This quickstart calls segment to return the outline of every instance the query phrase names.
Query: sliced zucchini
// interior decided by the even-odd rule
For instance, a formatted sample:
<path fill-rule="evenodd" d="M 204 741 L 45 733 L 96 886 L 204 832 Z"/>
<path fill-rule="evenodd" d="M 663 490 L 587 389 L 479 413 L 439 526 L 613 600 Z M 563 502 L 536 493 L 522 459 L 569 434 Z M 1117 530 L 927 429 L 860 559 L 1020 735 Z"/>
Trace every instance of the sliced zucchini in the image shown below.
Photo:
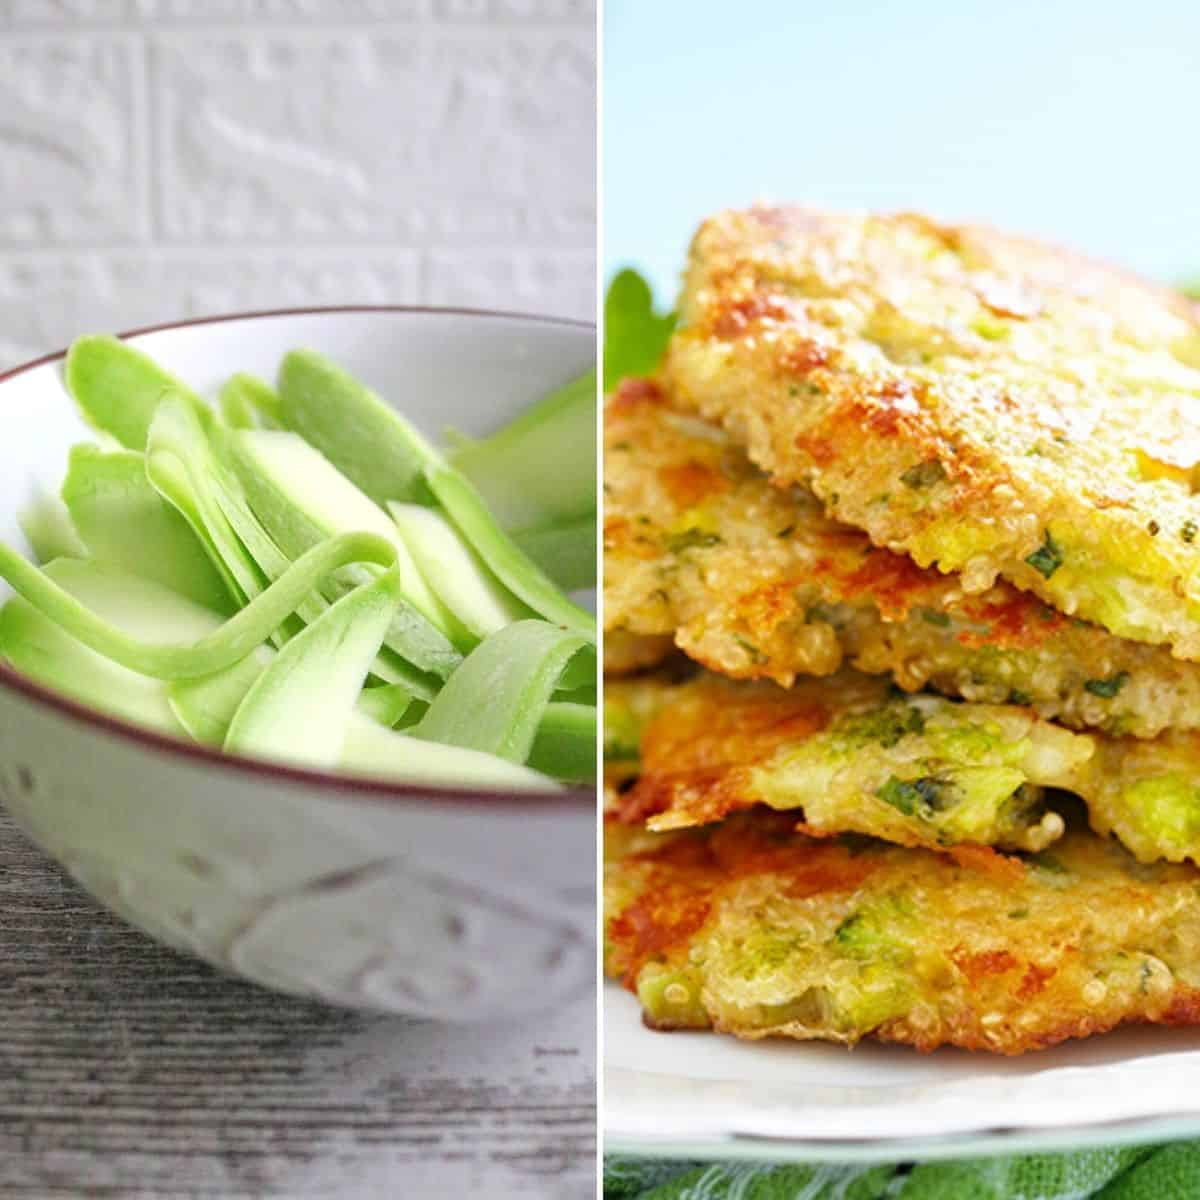
<path fill-rule="evenodd" d="M 449 455 L 449 462 L 467 477 L 483 498 L 496 520 L 520 542 L 522 531 L 584 523 L 594 529 L 597 506 L 597 378 L 594 370 L 550 394 L 490 437 L 462 444 Z"/>
<path fill-rule="evenodd" d="M 595 642 L 596 627 L 594 618 L 570 601 L 556 584 L 539 569 L 516 545 L 494 520 L 479 494 L 465 477 L 449 466 L 439 464 L 427 468 L 426 478 L 431 490 L 453 524 L 501 582 L 535 612 L 550 622 L 571 630 Z"/>
<path fill-rule="evenodd" d="M 441 456 L 412 425 L 363 384 L 317 352 L 301 348 L 284 356 L 278 378 L 281 417 L 284 424 L 321 453 L 347 478 L 381 508 L 390 500 L 428 502 L 423 476 L 424 467 Z"/>
<path fill-rule="evenodd" d="M 106 452 L 86 443 L 73 447 L 61 493 L 74 526 L 91 556 L 141 577 L 152 580 L 212 610 L 226 614 L 233 611 L 230 594 L 222 576 L 191 527 L 178 510 L 162 498 L 147 478 L 145 459 L 140 452 L 125 450 Z"/>
<path fill-rule="evenodd" d="M 455 788 L 492 788 L 506 792 L 517 790 L 535 793 L 554 793 L 560 786 L 539 772 L 484 752 L 459 746 L 445 745 L 387 729 L 358 711 L 347 719 L 345 740 L 339 762 L 341 769 L 405 784 Z"/>
<path fill-rule="evenodd" d="M 485 639 L 450 678 L 414 731 L 415 735 L 429 740 L 483 751 L 521 764 L 528 759 L 539 725 L 568 662 L 589 643 L 579 635 L 536 619 L 516 622 Z"/>
<path fill-rule="evenodd" d="M 187 386 L 145 354 L 111 335 L 78 337 L 66 355 L 64 371 L 67 387 L 85 418 L 95 427 L 113 436 L 124 448 L 141 451 L 146 448 L 149 431 L 162 397 L 168 391 L 184 396 L 195 405 L 202 407 L 202 402 Z"/>
<path fill-rule="evenodd" d="M 474 639 L 426 583 L 396 527 L 386 514 L 335 469 L 331 463 L 294 433 L 239 431 L 228 438 L 233 461 L 253 513 L 285 555 L 294 558 L 327 537 L 341 533 L 367 531 L 390 541 L 394 547 L 406 604 L 399 607 L 386 644 L 417 667 L 445 676 L 462 661 L 455 645 L 470 645 Z M 345 585 L 356 587 L 368 581 L 370 574 L 360 569 L 344 573 Z M 325 594 L 336 599 L 337 588 Z"/>
<path fill-rule="evenodd" d="M 218 398 L 221 414 L 231 428 L 281 428 L 279 396 L 270 385 L 253 375 L 246 373 L 238 373 L 231 377 L 221 388 Z"/>
<path fill-rule="evenodd" d="M 231 722 L 225 742 L 225 750 L 323 767 L 335 767 L 341 754 L 347 717 L 351 714 L 402 595 L 398 570 L 390 569 L 376 580 L 346 595 L 284 646 L 252 685 Z"/>
<path fill-rule="evenodd" d="M 267 580 L 232 529 L 217 500 L 217 482 L 221 473 L 197 407 L 186 395 L 171 392 L 164 397 L 154 414 L 146 441 L 146 474 L 152 486 L 186 519 L 238 603 L 243 603 L 260 594 Z"/>
<path fill-rule="evenodd" d="M 539 725 L 528 758 L 529 766 L 555 778 L 572 782 L 588 782 L 596 777 L 598 724 L 596 706 L 566 702 L 551 702 L 547 706 Z"/>
<path fill-rule="evenodd" d="M 440 512 L 420 505 L 391 502 L 388 509 L 407 547 L 429 585 L 471 635 L 478 641 L 515 621 L 536 615 L 499 582 Z"/>

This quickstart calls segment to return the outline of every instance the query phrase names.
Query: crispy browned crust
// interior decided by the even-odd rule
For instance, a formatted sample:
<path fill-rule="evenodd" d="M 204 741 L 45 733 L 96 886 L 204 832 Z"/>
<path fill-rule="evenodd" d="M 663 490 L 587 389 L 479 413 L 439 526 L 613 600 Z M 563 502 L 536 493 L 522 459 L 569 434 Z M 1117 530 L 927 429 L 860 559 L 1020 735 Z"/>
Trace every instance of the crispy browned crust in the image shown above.
<path fill-rule="evenodd" d="M 652 1027 L 710 1027 L 745 1038 L 776 1036 L 852 1043 L 864 1037 L 913 1045 L 924 1052 L 945 1045 L 1017 1055 L 1129 1023 L 1200 1024 L 1200 874 L 1188 867 L 1140 866 L 1113 843 L 1087 833 L 1073 833 L 1055 847 L 1052 859 L 1023 860 L 987 853 L 985 863 L 878 844 L 816 841 L 790 831 L 786 817 L 758 811 L 704 831 L 665 835 L 650 844 L 646 835 L 609 825 L 606 874 L 606 971 L 640 994 Z"/>
<path fill-rule="evenodd" d="M 771 678 L 786 687 L 800 674 L 826 675 L 846 661 L 866 672 L 890 675 L 909 692 L 928 686 L 986 704 L 1018 700 L 1065 724 L 1150 737 L 1167 728 L 1200 728 L 1200 666 L 1175 659 L 1166 648 L 1131 642 L 1093 625 L 1065 618 L 1032 595 L 1002 581 L 978 596 L 964 593 L 960 580 L 873 545 L 864 533 L 827 518 L 812 494 L 801 487 L 774 488 L 721 429 L 679 410 L 663 387 L 649 380 L 627 380 L 605 404 L 605 588 L 606 670 L 619 674 L 653 665 L 670 653 L 671 640 L 696 661 L 733 678 Z"/>
<path fill-rule="evenodd" d="M 1192 494 L 1193 469 L 1200 458 L 1200 319 L 1186 298 L 1064 252 L 979 228 L 943 225 L 915 215 L 880 217 L 837 216 L 784 207 L 721 214 L 705 223 L 694 241 L 682 305 L 683 324 L 668 354 L 666 374 L 683 404 L 722 421 L 779 483 L 808 482 L 837 518 L 867 531 L 873 541 L 961 575 L 964 590 L 981 593 L 999 574 L 1056 606 L 1134 640 L 1170 644 L 1181 657 L 1200 658 L 1200 499 Z"/>

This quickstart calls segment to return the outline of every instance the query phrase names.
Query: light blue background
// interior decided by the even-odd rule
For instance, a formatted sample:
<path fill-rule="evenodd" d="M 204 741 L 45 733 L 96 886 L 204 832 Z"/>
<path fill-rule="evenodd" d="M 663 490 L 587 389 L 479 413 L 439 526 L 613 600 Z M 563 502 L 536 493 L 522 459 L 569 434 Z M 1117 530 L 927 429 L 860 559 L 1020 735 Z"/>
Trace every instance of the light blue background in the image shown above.
<path fill-rule="evenodd" d="M 606 274 L 629 262 L 647 271 L 661 300 L 673 300 L 689 235 L 706 213 L 763 199 L 792 200 L 839 208 L 920 209 L 942 216 L 978 220 L 1075 246 L 1167 281 L 1200 275 L 1200 0 L 1046 0 L 1041 1 L 863 0 L 606 0 L 603 73 L 604 255 Z"/>

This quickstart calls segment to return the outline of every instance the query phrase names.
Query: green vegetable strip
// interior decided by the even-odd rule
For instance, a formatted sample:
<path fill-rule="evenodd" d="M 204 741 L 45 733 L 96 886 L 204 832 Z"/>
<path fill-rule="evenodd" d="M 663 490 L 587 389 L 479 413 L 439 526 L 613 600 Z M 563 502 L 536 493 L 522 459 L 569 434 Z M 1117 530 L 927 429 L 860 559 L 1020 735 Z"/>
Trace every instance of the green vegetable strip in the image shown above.
<path fill-rule="evenodd" d="M 412 694 L 415 700 L 430 701 L 440 689 L 443 682 L 442 678 L 433 673 L 421 671 L 393 651 L 385 644 L 380 650 L 372 667 L 372 673 L 387 684 L 400 686 Z"/>
<path fill-rule="evenodd" d="M 596 625 L 592 617 L 570 601 L 554 583 L 528 559 L 495 522 L 479 494 L 465 477 L 449 465 L 437 464 L 426 469 L 426 478 L 430 488 L 454 524 L 499 580 L 515 595 L 548 621 L 573 631 L 594 642 L 596 638 Z"/>
<path fill-rule="evenodd" d="M 557 390 L 488 438 L 460 446 L 449 457 L 450 463 L 465 475 L 482 496 L 497 521 L 515 537 L 525 530 L 585 521 L 593 528 L 597 505 L 596 482 L 596 441 L 597 437 L 596 374 L 594 370 Z"/>
<path fill-rule="evenodd" d="M 160 400 L 168 389 L 181 394 L 199 406 L 201 401 L 187 386 L 162 368 L 147 355 L 111 336 L 90 336 L 77 339 L 69 349 L 65 364 L 65 377 L 68 388 L 84 416 L 93 426 L 112 435 L 127 449 L 145 450 L 149 430 Z"/>
<path fill-rule="evenodd" d="M 444 745 L 385 728 L 359 712 L 352 712 L 346 723 L 346 738 L 338 764 L 341 769 L 407 783 L 460 788 L 467 787 L 501 788 L 532 792 L 552 793 L 560 789 L 554 781 L 526 767 L 489 754 L 454 745 Z"/>
<path fill-rule="evenodd" d="M 542 617 L 595 639 L 595 622 L 566 598 L 552 580 L 539 570 L 501 529 L 470 482 L 454 468 L 409 424 L 360 382 L 313 351 L 295 351 L 285 356 L 278 381 L 284 422 L 303 437 L 380 506 L 394 499 L 429 504 L 431 490 L 460 532 L 504 585 Z"/>
<path fill-rule="evenodd" d="M 249 690 L 273 659 L 273 653 L 267 646 L 260 646 L 243 660 L 221 671 L 196 679 L 177 680 L 165 685 L 167 698 L 174 715 L 190 736 L 199 742 L 219 747 L 223 746 L 232 720 Z"/>
<path fill-rule="evenodd" d="M 387 728 L 394 728 L 409 709 L 413 701 L 411 693 L 400 684 L 386 684 L 380 686 L 368 687 L 363 690 L 358 699 L 358 710 Z"/>
<path fill-rule="evenodd" d="M 388 639 L 395 649 L 382 648 L 372 669 L 389 683 L 402 684 L 409 692 L 424 699 L 432 699 L 444 678 L 462 659 L 437 629 L 427 622 L 409 599 L 407 578 L 402 574 L 405 585 L 405 599 L 396 609 Z M 216 426 L 209 437 L 214 467 L 211 483 L 217 506 L 246 550 L 270 582 L 285 573 L 292 561 L 254 512 L 243 487 L 242 476 L 235 468 L 236 454 L 229 431 Z M 276 640 L 280 645 L 327 610 L 330 602 L 317 590 L 298 608 L 296 617 Z M 314 529 L 305 540 L 296 543 L 296 556 L 330 536 Z M 370 582 L 373 577 L 366 569 L 352 569 L 353 577 L 347 582 L 359 585 Z M 334 600 L 348 589 L 341 579 L 325 588 Z M 391 528 L 381 518 L 381 525 L 391 535 Z"/>
<path fill-rule="evenodd" d="M 221 471 L 212 477 L 212 497 L 220 514 L 224 517 L 237 540 L 249 555 L 263 576 L 265 584 L 272 583 L 284 574 L 292 562 L 275 544 L 250 511 L 236 485 L 229 486 L 231 480 Z M 319 593 L 314 591 L 276 633 L 272 639 L 279 646 L 324 612 L 328 606 Z"/>
<path fill-rule="evenodd" d="M 487 636 L 514 621 L 537 616 L 496 579 L 449 521 L 438 510 L 419 505 L 389 502 L 388 510 L 400 535 L 428 586 L 470 635 L 470 648 Z"/>
<path fill-rule="evenodd" d="M 265 382 L 253 375 L 246 373 L 237 373 L 224 384 L 218 397 L 221 414 L 230 427 L 243 429 L 266 428 L 279 428 L 282 424 L 278 394 Z"/>
<path fill-rule="evenodd" d="M 348 594 L 288 643 L 253 684 L 234 717 L 224 744 L 227 751 L 304 762 L 312 766 L 334 766 L 339 758 L 345 738 L 346 721 L 354 709 L 370 667 L 391 622 L 392 611 L 403 597 L 399 569 L 394 565 L 377 580 Z"/>
<path fill-rule="evenodd" d="M 584 637 L 541 621 L 521 620 L 490 636 L 471 653 L 443 688 L 414 732 L 422 738 L 494 754 L 513 762 L 523 763 L 527 759 L 542 717 L 569 660 L 588 644 Z"/>
<path fill-rule="evenodd" d="M 99 617 L 8 546 L 0 544 L 0 574 L 22 597 L 86 646 L 133 671 L 162 679 L 196 678 L 227 668 L 252 652 L 289 616 L 328 573 L 350 563 L 372 562 L 390 568 L 396 558 L 391 543 L 372 534 L 349 534 L 330 539 L 299 558 L 284 575 L 212 634 L 191 645 L 149 644 L 129 636 Z"/>
<path fill-rule="evenodd" d="M 18 523 L 28 542 L 36 560 L 43 564 L 60 557 L 85 557 L 87 550 L 72 522 L 70 514 L 59 497 L 39 489 L 28 506 L 18 514 Z"/>
<path fill-rule="evenodd" d="M 178 680 L 166 685 L 168 702 L 180 723 L 195 740 L 220 747 L 224 745 L 234 717 L 249 691 L 274 658 L 273 652 L 263 645 L 245 659 L 224 671 L 195 680 Z M 358 710 L 388 728 L 394 727 L 411 708 L 414 702 L 410 692 L 402 685 L 386 684 L 363 689 L 358 699 Z"/>
<path fill-rule="evenodd" d="M 392 520 L 321 455 L 294 433 L 242 433 L 225 438 L 230 466 L 235 469 L 254 517 L 284 553 L 295 557 L 331 534 L 363 530 L 376 533 L 394 542 L 406 600 L 398 609 L 386 645 L 422 670 L 446 677 L 461 661 L 461 654 L 451 640 L 455 636 L 472 646 L 475 641 L 426 583 Z M 357 569 L 332 582 L 325 592 L 332 601 L 350 587 L 370 581 L 370 572 Z M 299 497 L 296 489 L 307 489 Z"/>
<path fill-rule="evenodd" d="M 524 554 L 560 587 L 568 591 L 584 590 L 595 587 L 597 578 L 597 522 L 594 514 L 574 521 L 518 531 L 512 534 L 513 541 Z"/>
<path fill-rule="evenodd" d="M 223 517 L 238 543 L 247 553 L 262 575 L 265 585 L 273 582 L 285 573 L 292 561 L 280 548 L 254 515 L 237 474 L 230 465 L 229 430 L 219 425 L 214 425 L 207 435 L 209 472 L 206 485 L 217 512 Z M 328 606 L 320 594 L 315 591 L 273 636 L 274 644 L 280 646 L 307 624 L 318 618 Z"/>
<path fill-rule="evenodd" d="M 200 409 L 185 395 L 169 392 L 161 401 L 153 418 L 147 439 L 146 468 L 148 478 L 157 491 L 178 510 L 192 528 L 237 600 L 249 600 L 261 593 L 266 580 L 221 511 L 216 496 L 219 467 L 206 433 Z"/>
<path fill-rule="evenodd" d="M 93 558 L 120 567 L 135 575 L 152 580 L 220 613 L 231 613 L 230 595 L 223 578 L 183 516 L 158 494 L 147 478 L 143 454 L 133 451 L 106 452 L 84 443 L 72 448 L 62 495 L 76 529 Z"/>
<path fill-rule="evenodd" d="M 13 596 L 0 610 L 0 655 L 18 671 L 44 685 L 101 711 L 145 727 L 177 736 L 185 731 L 169 705 L 164 683 L 136 673 L 87 648 L 25 600 Z"/>
<path fill-rule="evenodd" d="M 364 385 L 317 352 L 298 349 L 284 356 L 279 374 L 280 415 L 284 424 L 316 448 L 381 508 L 390 500 L 429 503 L 422 473 L 428 463 L 441 459 L 437 452 L 413 426 Z"/>
<path fill-rule="evenodd" d="M 528 765 L 553 777 L 572 782 L 585 782 L 595 778 L 597 759 L 597 714 L 595 706 L 571 703 L 553 702 L 548 705 L 538 728 L 528 759 Z"/>
<path fill-rule="evenodd" d="M 581 693 L 588 689 L 596 689 L 599 672 L 596 647 L 590 643 L 570 660 L 563 672 L 558 684 L 557 700 L 580 702 Z"/>

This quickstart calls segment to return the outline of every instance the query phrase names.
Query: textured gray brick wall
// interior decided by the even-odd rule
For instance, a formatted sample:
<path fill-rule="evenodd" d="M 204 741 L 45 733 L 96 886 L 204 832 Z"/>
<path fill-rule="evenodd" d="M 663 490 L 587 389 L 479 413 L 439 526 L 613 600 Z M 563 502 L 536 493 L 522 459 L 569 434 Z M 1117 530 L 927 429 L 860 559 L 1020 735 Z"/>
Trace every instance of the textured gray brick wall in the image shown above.
<path fill-rule="evenodd" d="M 81 331 L 120 328 L 222 311 L 305 304 L 398 302 L 496 307 L 590 318 L 595 290 L 595 0 L 0 0 L 0 367 L 59 346 Z"/>

